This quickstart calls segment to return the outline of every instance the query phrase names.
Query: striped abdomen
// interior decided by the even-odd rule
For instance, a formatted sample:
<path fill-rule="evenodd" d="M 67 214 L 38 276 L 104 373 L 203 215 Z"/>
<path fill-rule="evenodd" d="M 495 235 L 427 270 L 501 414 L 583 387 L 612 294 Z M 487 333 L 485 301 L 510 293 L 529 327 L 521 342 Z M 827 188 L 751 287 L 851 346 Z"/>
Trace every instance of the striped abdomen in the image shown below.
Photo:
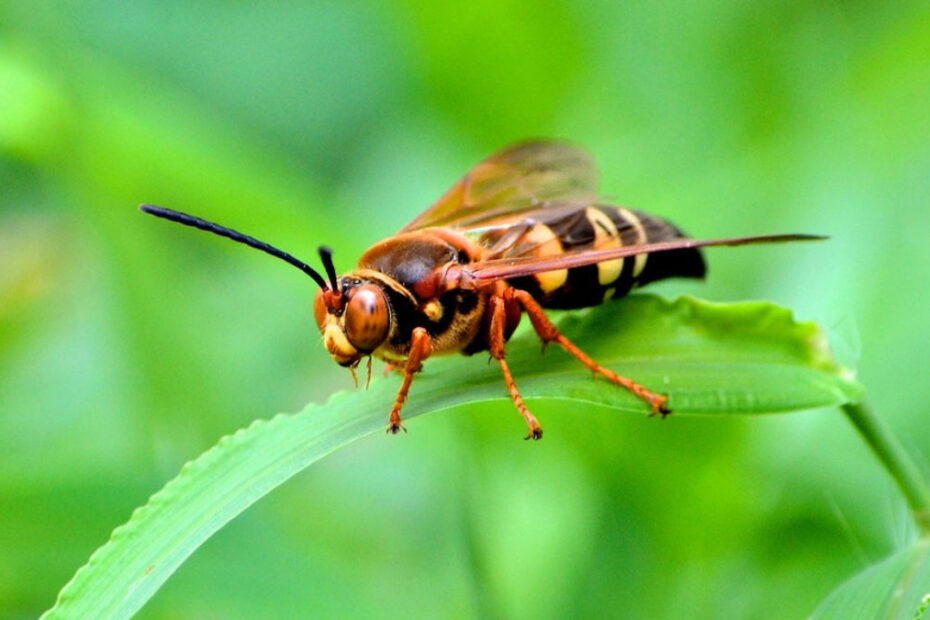
<path fill-rule="evenodd" d="M 602 205 L 579 206 L 567 205 L 541 209 L 506 231 L 485 239 L 485 243 L 496 249 L 501 257 L 516 256 L 554 256 L 562 253 L 638 245 L 686 237 L 684 233 L 665 220 L 631 209 Z M 529 292 L 546 307 L 566 309 L 597 305 L 608 299 L 622 297 L 634 287 L 669 277 L 704 277 L 705 265 L 699 250 L 685 249 L 629 257 L 578 268 L 548 272 L 514 279 L 509 284 Z"/>

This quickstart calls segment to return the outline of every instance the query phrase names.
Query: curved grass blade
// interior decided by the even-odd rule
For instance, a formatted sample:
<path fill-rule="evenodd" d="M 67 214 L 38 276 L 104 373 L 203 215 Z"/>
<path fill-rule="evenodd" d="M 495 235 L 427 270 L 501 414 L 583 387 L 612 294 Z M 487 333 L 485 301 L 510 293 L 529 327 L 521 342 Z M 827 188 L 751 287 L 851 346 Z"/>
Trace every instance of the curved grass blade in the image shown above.
<path fill-rule="evenodd" d="M 855 618 L 870 618 L 888 620 L 909 620 L 918 619 L 924 615 L 930 595 L 930 539 L 925 538 L 881 561 L 868 567 L 842 584 L 827 597 L 812 614 L 812 619 L 825 620 Z"/>
<path fill-rule="evenodd" d="M 817 325 L 795 322 L 789 311 L 762 302 L 713 304 L 686 297 L 672 301 L 645 294 L 563 318 L 562 331 L 595 358 L 656 390 L 668 393 L 674 414 L 765 414 L 837 406 L 860 399 L 861 389 L 849 370 L 836 364 Z M 311 404 L 300 413 L 279 415 L 222 438 L 215 446 L 183 467 L 179 475 L 136 511 L 67 583 L 47 617 L 130 617 L 205 540 L 258 499 L 317 460 L 352 441 L 383 429 L 398 381 L 393 377 L 374 380 L 370 390 L 335 394 L 326 405 Z M 586 403 L 645 415 L 645 408 L 636 398 L 604 381 L 592 381 L 589 372 L 561 351 L 552 350 L 541 360 L 535 336 L 526 329 L 509 346 L 508 361 L 528 402 L 549 399 Z M 509 398 L 497 372 L 479 360 L 457 357 L 431 361 L 416 382 L 404 413 L 406 419 L 471 403 Z M 514 414 L 514 440 L 517 444 L 525 429 Z"/>

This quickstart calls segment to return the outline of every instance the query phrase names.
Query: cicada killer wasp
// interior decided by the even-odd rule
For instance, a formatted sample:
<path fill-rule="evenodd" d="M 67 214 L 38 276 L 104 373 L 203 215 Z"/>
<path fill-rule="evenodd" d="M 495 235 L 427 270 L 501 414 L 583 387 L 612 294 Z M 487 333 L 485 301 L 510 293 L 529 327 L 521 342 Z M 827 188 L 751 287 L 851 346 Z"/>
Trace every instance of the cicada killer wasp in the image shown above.
<path fill-rule="evenodd" d="M 313 309 L 326 348 L 337 363 L 354 371 L 365 358 L 370 381 L 372 356 L 402 370 L 403 378 L 389 416 L 388 432 L 396 434 L 403 428 L 400 414 L 413 380 L 427 358 L 439 354 L 487 352 L 498 363 L 511 399 L 529 427 L 527 439 L 541 439 L 543 429 L 524 403 L 505 358 L 506 344 L 525 312 L 543 344 L 557 343 L 592 371 L 625 388 L 648 405 L 651 415 L 670 413 L 667 397 L 598 364 L 565 337 L 547 316 L 546 309 L 578 309 L 622 297 L 635 288 L 669 277 L 703 278 L 706 270 L 700 247 L 822 239 L 816 235 L 788 234 L 705 240 L 691 239 L 669 221 L 633 209 L 606 204 L 597 198 L 597 170 L 587 153 L 574 145 L 556 141 L 531 141 L 507 147 L 479 163 L 444 195 L 397 234 L 373 245 L 363 254 L 355 270 L 338 277 L 328 247 L 318 248 L 326 277 L 293 256 L 246 235 L 190 215 L 151 205 L 141 205 L 144 212 L 226 237 L 278 257 L 302 270 L 319 285 Z"/>

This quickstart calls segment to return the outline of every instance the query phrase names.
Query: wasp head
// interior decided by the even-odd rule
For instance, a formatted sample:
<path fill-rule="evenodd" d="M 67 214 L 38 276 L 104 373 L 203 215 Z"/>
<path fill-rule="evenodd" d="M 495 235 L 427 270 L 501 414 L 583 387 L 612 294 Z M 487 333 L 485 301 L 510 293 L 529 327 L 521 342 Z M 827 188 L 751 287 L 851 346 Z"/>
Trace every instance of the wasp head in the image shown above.
<path fill-rule="evenodd" d="M 354 367 L 364 356 L 369 355 L 387 339 L 391 325 L 391 312 L 385 293 L 377 283 L 347 277 L 342 279 L 342 286 L 318 290 L 314 304 L 314 313 L 317 324 L 323 336 L 324 346 L 338 364 L 347 367 Z"/>

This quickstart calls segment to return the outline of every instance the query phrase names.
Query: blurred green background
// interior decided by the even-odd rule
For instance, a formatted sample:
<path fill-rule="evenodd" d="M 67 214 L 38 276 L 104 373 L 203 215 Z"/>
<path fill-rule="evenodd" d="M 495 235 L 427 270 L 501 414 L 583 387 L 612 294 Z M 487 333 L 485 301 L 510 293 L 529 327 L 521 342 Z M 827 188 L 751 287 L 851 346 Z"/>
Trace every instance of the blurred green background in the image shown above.
<path fill-rule="evenodd" d="M 733 0 L 643 3 L 479 0 L 464 6 L 409 2 L 171 2 L 0 3 L 0 617 L 29 618 L 51 605 L 58 590 L 108 535 L 187 461 L 253 419 L 299 408 L 353 384 L 321 348 L 312 315 L 313 284 L 293 270 L 254 252 L 139 215 L 137 203 L 155 202 L 217 220 L 311 259 L 318 243 L 333 245 L 339 270 L 349 269 L 364 248 L 402 227 L 482 157 L 518 138 L 565 137 L 587 146 L 600 164 L 605 196 L 664 216 L 699 237 L 810 231 L 834 236 L 826 245 L 710 250 L 708 283 L 669 282 L 654 288 L 667 296 L 689 291 L 711 300 L 771 299 L 823 324 L 845 362 L 858 365 L 872 402 L 927 471 L 930 331 L 930 10 L 926 2 L 741 2 Z M 333 454 L 257 504 L 198 550 L 139 615 L 146 618 L 437 616 L 798 617 L 808 613 L 834 586 L 914 536 L 901 495 L 837 410 L 749 419 L 648 418 L 532 403 L 548 434 L 541 444 L 523 443 L 523 423 L 504 402 L 414 420 L 403 437 L 376 435 Z"/>

